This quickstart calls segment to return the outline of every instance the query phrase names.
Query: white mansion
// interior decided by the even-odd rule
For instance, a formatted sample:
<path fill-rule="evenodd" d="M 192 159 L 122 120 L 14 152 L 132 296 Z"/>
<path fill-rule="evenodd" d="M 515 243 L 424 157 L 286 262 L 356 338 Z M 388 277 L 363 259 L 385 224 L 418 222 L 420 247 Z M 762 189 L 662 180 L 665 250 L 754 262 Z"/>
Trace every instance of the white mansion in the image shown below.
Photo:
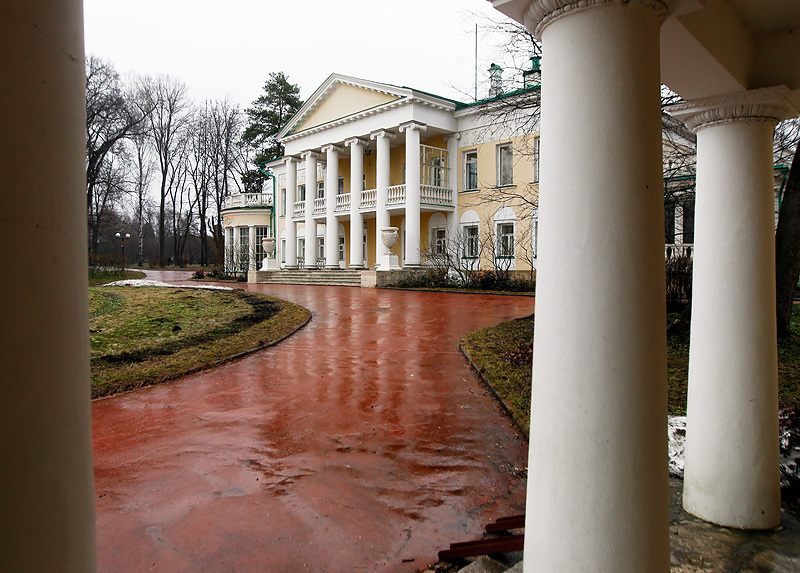
<path fill-rule="evenodd" d="M 286 155 L 264 165 L 273 177 L 262 193 L 227 196 L 223 211 L 228 270 L 257 271 L 265 265 L 262 238 L 278 237 L 277 266 L 284 268 L 338 268 L 389 270 L 422 266 L 432 256 L 443 255 L 453 241 L 452 249 L 461 264 L 476 268 L 533 269 L 536 257 L 536 200 L 538 193 L 538 121 L 517 121 L 519 102 L 527 102 L 526 117 L 538 109 L 539 78 L 537 57 L 522 89 L 504 94 L 499 88 L 500 68 L 495 65 L 492 97 L 473 104 L 464 104 L 417 90 L 332 74 L 278 134 Z M 381 241 L 381 229 L 398 228 L 399 241 L 390 252 Z"/>

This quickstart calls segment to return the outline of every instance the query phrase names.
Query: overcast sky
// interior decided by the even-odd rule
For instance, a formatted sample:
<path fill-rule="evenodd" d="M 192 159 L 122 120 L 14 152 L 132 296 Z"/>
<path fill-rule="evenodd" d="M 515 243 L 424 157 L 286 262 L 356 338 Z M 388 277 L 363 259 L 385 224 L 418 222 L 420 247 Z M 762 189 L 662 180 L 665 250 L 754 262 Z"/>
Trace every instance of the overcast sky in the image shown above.
<path fill-rule="evenodd" d="M 269 72 L 282 71 L 301 88 L 301 97 L 306 100 L 331 72 L 411 87 L 464 101 L 474 91 L 475 17 L 501 18 L 486 0 L 410 0 L 390 4 L 377 0 L 232 0 L 211 2 L 207 0 L 84 0 L 86 52 L 111 62 L 121 74 L 168 74 L 185 82 L 195 100 L 228 98 L 246 108 L 260 93 Z M 479 32 L 479 82 L 485 79 L 489 64 L 498 58 L 498 38 L 483 31 Z"/>

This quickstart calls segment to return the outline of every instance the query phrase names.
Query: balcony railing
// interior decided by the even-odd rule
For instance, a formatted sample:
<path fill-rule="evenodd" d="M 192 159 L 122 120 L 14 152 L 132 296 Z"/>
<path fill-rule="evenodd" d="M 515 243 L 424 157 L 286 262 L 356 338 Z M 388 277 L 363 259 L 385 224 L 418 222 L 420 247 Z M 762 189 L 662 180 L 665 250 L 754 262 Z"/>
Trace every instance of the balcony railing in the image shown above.
<path fill-rule="evenodd" d="M 336 212 L 349 211 L 350 207 L 350 193 L 346 193 L 344 194 L 338 194 L 336 197 L 336 203 L 335 210 Z"/>
<path fill-rule="evenodd" d="M 271 207 L 273 203 L 273 198 L 271 193 L 242 193 L 227 196 L 223 198 L 223 209 L 254 207 Z"/>
<path fill-rule="evenodd" d="M 401 204 L 405 203 L 406 192 L 406 188 L 405 184 L 388 187 L 388 192 L 387 205 Z"/>
<path fill-rule="evenodd" d="M 369 190 L 365 190 L 361 192 L 361 198 L 360 209 L 372 209 L 376 207 L 376 189 L 371 189 Z"/>
<path fill-rule="evenodd" d="M 293 204 L 293 218 L 301 218 L 305 216 L 305 206 L 306 202 L 304 199 L 300 201 L 295 201 Z"/>
<path fill-rule="evenodd" d="M 325 198 L 316 198 L 314 201 L 314 209 L 313 213 L 318 214 L 325 213 L 326 209 Z"/>
<path fill-rule="evenodd" d="M 422 203 L 441 205 L 449 206 L 453 204 L 452 190 L 448 188 L 429 185 L 421 185 L 420 190 L 421 195 L 420 199 Z"/>

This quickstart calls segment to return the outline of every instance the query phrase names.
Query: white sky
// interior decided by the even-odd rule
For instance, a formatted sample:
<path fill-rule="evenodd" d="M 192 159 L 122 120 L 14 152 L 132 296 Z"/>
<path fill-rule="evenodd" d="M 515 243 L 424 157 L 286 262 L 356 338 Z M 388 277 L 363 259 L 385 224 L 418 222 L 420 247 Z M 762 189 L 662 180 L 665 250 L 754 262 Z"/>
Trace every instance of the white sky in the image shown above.
<path fill-rule="evenodd" d="M 378 0 L 228 0 L 224 2 L 204 0 L 84 0 L 86 52 L 111 62 L 121 74 L 168 74 L 186 83 L 194 100 L 228 98 L 246 108 L 260 93 L 270 71 L 282 71 L 301 88 L 301 97 L 306 100 L 330 73 L 335 72 L 371 80 L 407 86 L 464 101 L 473 93 L 475 41 L 475 13 L 497 19 L 503 16 L 485 0 L 408 0 L 391 4 Z M 490 63 L 498 58 L 497 37 L 479 31 L 479 82 L 484 81 Z"/>

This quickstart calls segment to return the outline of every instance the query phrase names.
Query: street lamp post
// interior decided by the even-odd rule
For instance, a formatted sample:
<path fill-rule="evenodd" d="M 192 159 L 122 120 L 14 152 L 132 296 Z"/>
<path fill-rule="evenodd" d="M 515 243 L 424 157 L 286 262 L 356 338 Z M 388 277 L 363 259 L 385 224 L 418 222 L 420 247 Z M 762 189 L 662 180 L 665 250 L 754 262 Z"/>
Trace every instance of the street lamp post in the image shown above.
<path fill-rule="evenodd" d="M 117 232 L 116 236 L 121 242 L 122 260 L 122 264 L 121 271 L 124 278 L 125 270 L 125 253 L 124 249 L 125 239 L 130 238 L 130 234 L 125 232 L 124 236 L 121 232 Z"/>

